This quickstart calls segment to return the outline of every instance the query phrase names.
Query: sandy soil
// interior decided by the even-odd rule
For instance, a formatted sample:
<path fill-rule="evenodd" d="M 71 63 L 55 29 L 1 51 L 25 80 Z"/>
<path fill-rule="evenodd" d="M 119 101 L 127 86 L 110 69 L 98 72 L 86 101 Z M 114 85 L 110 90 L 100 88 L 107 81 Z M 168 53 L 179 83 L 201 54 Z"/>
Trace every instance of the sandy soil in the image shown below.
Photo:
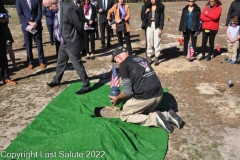
<path fill-rule="evenodd" d="M 170 134 L 168 151 L 165 160 L 194 159 L 218 160 L 222 159 L 233 160 L 239 159 L 240 144 L 239 140 L 240 134 L 240 77 L 239 73 L 240 65 L 233 65 L 225 62 L 224 58 L 228 57 L 219 55 L 210 61 L 201 61 L 195 60 L 188 62 L 185 57 L 181 55 L 182 47 L 178 45 L 177 39 L 181 37 L 178 31 L 179 19 L 181 14 L 181 10 L 188 2 L 181 2 L 177 3 L 166 3 L 165 17 L 171 16 L 172 22 L 165 21 L 164 32 L 162 36 L 162 52 L 160 58 L 160 65 L 153 66 L 163 86 L 169 88 L 169 91 L 172 95 L 171 101 L 178 109 L 178 113 L 186 123 L 184 127 L 180 130 L 175 128 L 174 133 Z M 4 85 L 0 84 L 0 151 L 4 150 L 17 136 L 45 107 L 48 103 L 73 81 L 78 81 L 78 77 L 75 71 L 68 69 L 64 75 L 61 86 L 51 89 L 46 86 L 46 82 L 50 82 L 55 72 L 56 61 L 55 52 L 55 47 L 50 45 L 47 30 L 45 24 L 45 18 L 43 18 L 43 24 L 44 28 L 43 33 L 45 57 L 48 65 L 46 69 L 42 69 L 38 66 L 37 59 L 37 53 L 36 46 L 33 50 L 36 61 L 35 68 L 32 70 L 27 69 L 26 58 L 26 51 L 22 48 L 23 38 L 19 23 L 14 15 L 15 10 L 11 10 L 12 17 L 10 25 L 15 40 L 14 47 L 17 60 L 17 64 L 22 68 L 16 72 L 9 61 L 12 78 L 18 81 L 19 84 L 15 86 Z M 96 60 L 87 62 L 83 56 L 84 64 L 91 81 L 98 82 L 109 83 L 111 66 L 110 62 L 112 49 L 100 49 L 100 41 L 96 39 Z M 140 28 L 140 9 L 141 4 L 130 4 L 131 8 L 131 29 L 133 53 L 137 55 L 145 57 L 145 50 L 144 33 Z M 215 43 L 221 45 L 221 52 L 226 51 L 226 40 L 223 28 L 230 3 L 225 0 L 223 6 L 220 29 L 217 35 Z M 227 84 L 231 77 L 234 81 L 234 87 L 228 88 Z M 198 39 L 198 52 L 201 52 L 201 34 Z M 202 9 L 206 2 L 196 2 Z M 112 41 L 113 48 L 117 46 L 117 40 Z"/>

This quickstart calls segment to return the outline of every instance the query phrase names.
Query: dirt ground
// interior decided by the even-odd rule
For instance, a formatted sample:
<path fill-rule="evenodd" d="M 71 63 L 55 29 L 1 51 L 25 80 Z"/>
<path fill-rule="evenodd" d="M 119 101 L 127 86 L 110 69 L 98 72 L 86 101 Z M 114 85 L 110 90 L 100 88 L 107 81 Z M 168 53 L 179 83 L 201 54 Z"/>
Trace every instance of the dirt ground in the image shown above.
<path fill-rule="evenodd" d="M 190 159 L 221 160 L 235 160 L 240 159 L 240 121 L 240 75 L 239 73 L 240 65 L 233 65 L 225 62 L 226 55 L 219 55 L 210 61 L 201 61 L 195 60 L 188 62 L 180 52 L 182 48 L 178 45 L 177 39 L 182 37 L 178 32 L 178 26 L 182 8 L 187 4 L 187 2 L 169 3 L 164 3 L 166 7 L 165 12 L 165 24 L 162 37 L 160 64 L 157 66 L 153 66 L 161 82 L 163 87 L 169 88 L 169 92 L 172 96 L 171 100 L 177 109 L 179 114 L 185 122 L 185 126 L 180 130 L 175 128 L 174 133 L 169 135 L 169 147 L 165 159 L 168 160 Z M 9 67 L 12 74 L 11 78 L 17 80 L 19 84 L 14 86 L 0 84 L 0 151 L 4 150 L 31 121 L 44 109 L 46 105 L 64 89 L 68 85 L 74 81 L 78 81 L 79 77 L 74 70 L 67 69 L 63 77 L 62 84 L 60 87 L 50 88 L 46 86 L 46 82 L 50 82 L 55 72 L 56 60 L 55 53 L 56 55 L 55 47 L 49 44 L 49 38 L 45 23 L 45 16 L 42 21 L 44 27 L 43 34 L 44 49 L 46 60 L 48 65 L 46 69 L 41 69 L 37 61 L 37 50 L 35 46 L 33 50 L 36 61 L 34 70 L 27 69 L 26 58 L 26 51 L 22 47 L 23 41 L 23 37 L 17 17 L 15 9 L 9 11 L 12 15 L 10 27 L 15 39 L 13 46 L 17 60 L 17 64 L 21 67 L 18 71 L 14 70 L 9 60 Z M 96 39 L 96 60 L 86 61 L 84 56 L 83 58 L 84 64 L 87 72 L 92 82 L 101 82 L 109 84 L 110 78 L 111 64 L 110 62 L 112 49 L 117 46 L 117 40 L 112 41 L 112 48 L 100 49 L 100 41 Z M 133 53 L 140 56 L 145 57 L 145 48 L 144 33 L 140 28 L 140 14 L 141 4 L 130 4 L 131 16 L 131 37 Z M 221 45 L 221 52 L 225 52 L 227 43 L 225 34 L 223 30 L 230 1 L 224 0 L 220 28 L 214 43 Z M 199 35 L 197 52 L 201 52 L 201 35 Z M 229 89 L 227 83 L 232 78 L 234 86 Z M 196 2 L 202 9 L 207 2 Z M 168 16 L 172 18 L 171 22 L 166 21 Z"/>

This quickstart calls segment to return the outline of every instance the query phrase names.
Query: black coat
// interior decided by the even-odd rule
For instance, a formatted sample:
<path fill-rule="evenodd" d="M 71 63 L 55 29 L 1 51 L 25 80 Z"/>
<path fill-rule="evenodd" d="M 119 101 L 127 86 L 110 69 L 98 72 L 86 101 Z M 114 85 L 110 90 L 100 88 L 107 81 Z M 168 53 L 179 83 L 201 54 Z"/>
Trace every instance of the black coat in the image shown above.
<path fill-rule="evenodd" d="M 232 2 L 229 8 L 227 17 L 225 26 L 228 26 L 230 22 L 230 19 L 234 16 L 238 16 L 238 17 L 240 21 L 240 0 L 236 0 Z"/>
<path fill-rule="evenodd" d="M 200 17 L 201 11 L 200 7 L 196 4 L 194 4 L 194 7 L 192 12 L 193 12 L 192 22 L 192 26 L 191 31 L 199 31 L 201 30 L 201 26 Z M 188 9 L 189 5 L 188 5 L 183 8 L 181 17 L 179 27 L 179 31 L 184 32 L 188 31 L 187 30 L 188 16 Z"/>
<path fill-rule="evenodd" d="M 81 17 L 79 17 L 81 21 L 86 22 L 89 26 L 89 21 L 92 20 L 93 22 L 91 26 L 94 27 L 95 27 L 95 23 L 96 13 L 96 7 L 95 6 L 91 4 L 92 13 L 90 19 L 91 20 L 86 19 L 84 13 L 84 9 L 83 5 L 80 6 L 79 11 L 79 16 Z"/>
<path fill-rule="evenodd" d="M 158 29 L 163 29 L 164 23 L 165 14 L 164 16 L 164 10 L 162 10 L 159 12 L 158 13 L 155 9 L 155 29 L 160 28 Z M 147 14 L 147 23 L 148 27 L 151 27 L 151 19 L 152 15 L 152 11 L 150 8 L 150 10 Z"/>

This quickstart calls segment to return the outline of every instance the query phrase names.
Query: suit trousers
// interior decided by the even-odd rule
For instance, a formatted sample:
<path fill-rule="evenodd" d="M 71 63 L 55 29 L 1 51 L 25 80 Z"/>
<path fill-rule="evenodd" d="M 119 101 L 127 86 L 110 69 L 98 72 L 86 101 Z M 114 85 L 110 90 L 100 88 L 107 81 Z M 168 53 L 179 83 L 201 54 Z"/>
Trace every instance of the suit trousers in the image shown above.
<path fill-rule="evenodd" d="M 161 36 L 158 36 L 158 34 L 159 28 L 156 29 L 155 26 L 155 22 L 151 22 L 151 27 L 147 27 L 147 56 L 150 57 L 151 57 L 151 52 L 152 54 L 153 50 L 152 48 L 154 47 L 155 51 L 155 57 L 159 57 L 160 53 L 160 52 Z"/>
<path fill-rule="evenodd" d="M 90 87 L 90 85 L 89 80 L 84 67 L 82 63 L 81 56 L 79 52 L 72 52 L 68 49 L 67 45 L 64 45 L 60 44 L 59 49 L 57 61 L 56 70 L 56 74 L 53 78 L 54 80 L 52 81 L 56 83 L 60 83 L 60 82 L 63 76 L 67 63 L 69 59 L 69 57 L 71 61 L 73 66 L 80 78 L 83 84 L 82 87 L 82 89 L 88 90 Z"/>
<path fill-rule="evenodd" d="M 127 46 L 128 54 L 131 55 L 132 55 L 132 50 L 130 38 L 130 32 L 126 32 L 126 34 L 124 31 L 124 36 L 126 45 Z M 123 35 L 122 34 L 123 32 L 117 32 L 118 42 L 119 42 L 119 46 L 123 46 Z"/>
<path fill-rule="evenodd" d="M 162 98 L 162 94 L 161 96 L 155 97 L 150 99 L 142 100 L 137 99 L 133 98 L 129 99 L 124 105 L 120 114 L 120 117 L 122 121 L 124 121 L 132 123 L 140 124 L 144 126 L 155 126 L 157 127 L 156 113 L 154 111 L 160 102 Z"/>
<path fill-rule="evenodd" d="M 32 47 L 32 40 L 34 37 L 35 42 L 37 46 L 38 52 L 38 59 L 39 63 L 44 63 L 44 55 L 42 41 L 42 31 L 37 31 L 34 35 L 29 32 L 25 31 L 23 32 L 24 34 L 24 39 L 26 43 L 27 57 L 29 65 L 30 64 L 32 64 L 34 60 L 33 58 Z"/>
<path fill-rule="evenodd" d="M 48 30 L 49 34 L 50 42 L 53 43 L 54 42 L 54 38 L 53 33 L 54 35 L 54 30 L 53 25 L 47 25 Z"/>
<path fill-rule="evenodd" d="M 0 65 L 1 73 L 3 80 L 3 81 L 7 79 L 10 79 L 9 74 L 8 66 L 8 62 L 6 50 L 6 42 L 1 36 L 0 41 Z"/>
<path fill-rule="evenodd" d="M 89 53 L 93 53 L 94 55 L 95 51 L 95 30 L 85 30 L 84 33 L 84 46 L 87 54 Z M 91 52 L 89 52 L 89 41 L 91 45 Z"/>
<path fill-rule="evenodd" d="M 187 55 L 188 51 L 188 44 L 191 36 L 191 43 L 195 53 L 196 51 L 196 46 L 197 40 L 197 36 L 194 37 L 194 34 L 197 32 L 193 31 L 192 31 L 188 29 L 186 32 L 183 32 L 184 36 L 185 34 L 184 41 L 184 54 Z"/>
<path fill-rule="evenodd" d="M 101 36 L 101 44 L 104 45 L 105 45 L 105 29 L 107 33 L 107 45 L 110 45 L 110 36 L 111 26 L 109 26 L 108 22 L 103 22 L 105 23 L 99 23 Z"/>
<path fill-rule="evenodd" d="M 209 53 L 208 55 L 210 56 L 214 54 L 214 43 L 215 37 L 217 33 L 218 32 L 210 32 L 206 33 L 204 30 L 202 33 L 202 55 L 205 56 L 206 50 L 206 45 L 209 37 L 209 47 L 210 51 L 209 49 Z"/>
<path fill-rule="evenodd" d="M 56 57 L 58 57 L 59 48 L 60 44 L 60 43 L 55 37 L 55 41 L 56 51 Z"/>

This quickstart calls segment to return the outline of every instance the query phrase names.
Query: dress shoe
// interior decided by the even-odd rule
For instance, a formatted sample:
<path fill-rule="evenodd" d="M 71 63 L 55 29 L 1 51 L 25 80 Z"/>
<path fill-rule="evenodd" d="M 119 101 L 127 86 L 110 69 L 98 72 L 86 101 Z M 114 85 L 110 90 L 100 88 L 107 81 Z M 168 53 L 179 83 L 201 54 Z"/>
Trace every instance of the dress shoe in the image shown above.
<path fill-rule="evenodd" d="M 105 48 L 105 45 L 103 45 L 100 47 L 101 49 Z"/>
<path fill-rule="evenodd" d="M 46 68 L 46 64 L 42 63 L 40 63 L 40 67 L 42 68 Z"/>
<path fill-rule="evenodd" d="M 17 82 L 9 79 L 7 79 L 3 82 L 10 85 L 14 85 L 18 83 Z"/>
<path fill-rule="evenodd" d="M 31 69 L 33 69 L 34 68 L 32 64 L 29 64 L 28 68 Z"/>
<path fill-rule="evenodd" d="M 81 89 L 78 91 L 74 93 L 78 95 L 84 94 L 90 91 L 90 89 L 84 90 L 86 89 Z"/>
<path fill-rule="evenodd" d="M 46 84 L 48 85 L 48 86 L 52 88 L 53 87 L 57 86 L 61 83 L 51 82 Z"/>
<path fill-rule="evenodd" d="M 205 56 L 203 56 L 198 59 L 200 61 L 205 59 Z"/>
<path fill-rule="evenodd" d="M 208 61 L 212 60 L 211 59 L 211 55 L 208 55 L 206 59 Z"/>

